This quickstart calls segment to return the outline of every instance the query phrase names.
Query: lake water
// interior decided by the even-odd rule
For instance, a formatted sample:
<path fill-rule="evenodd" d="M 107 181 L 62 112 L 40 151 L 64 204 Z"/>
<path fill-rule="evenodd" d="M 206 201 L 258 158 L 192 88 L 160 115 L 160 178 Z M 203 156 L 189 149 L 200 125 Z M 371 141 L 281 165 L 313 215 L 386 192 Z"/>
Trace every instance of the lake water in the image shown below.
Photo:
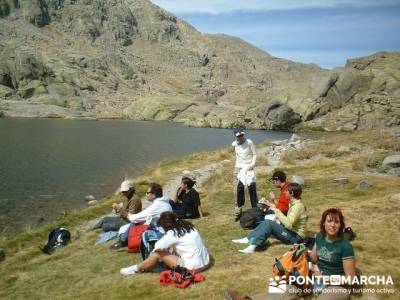
<path fill-rule="evenodd" d="M 165 159 L 174 158 L 190 153 L 207 150 L 212 150 L 229 146 L 234 139 L 232 130 L 204 128 L 193 128 L 174 123 L 162 122 L 145 122 L 116 120 L 102 121 L 87 121 L 48 119 L 0 119 L 0 237 L 31 227 L 35 227 L 55 219 L 64 211 L 70 211 L 87 206 L 84 197 L 90 194 L 99 199 L 114 192 L 125 175 L 133 176 L 138 174 L 150 164 Z M 290 137 L 291 133 L 254 130 L 248 130 L 248 136 L 256 143 L 266 140 L 284 139 Z"/>

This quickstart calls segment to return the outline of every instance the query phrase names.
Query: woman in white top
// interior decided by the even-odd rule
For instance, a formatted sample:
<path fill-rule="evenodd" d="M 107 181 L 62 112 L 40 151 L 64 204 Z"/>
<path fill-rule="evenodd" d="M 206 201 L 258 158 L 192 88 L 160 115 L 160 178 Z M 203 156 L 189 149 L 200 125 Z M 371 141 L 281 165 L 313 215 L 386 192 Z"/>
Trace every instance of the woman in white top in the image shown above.
<path fill-rule="evenodd" d="M 157 225 L 163 228 L 166 233 L 155 245 L 154 253 L 141 263 L 125 268 L 120 269 L 120 273 L 123 275 L 131 275 L 152 270 L 159 262 L 163 262 L 168 268 L 174 268 L 178 266 L 197 271 L 205 269 L 208 265 L 210 260 L 208 252 L 203 243 L 199 233 L 195 228 L 194 225 L 187 221 L 178 218 L 176 214 L 172 212 L 163 212 L 158 220 Z"/>

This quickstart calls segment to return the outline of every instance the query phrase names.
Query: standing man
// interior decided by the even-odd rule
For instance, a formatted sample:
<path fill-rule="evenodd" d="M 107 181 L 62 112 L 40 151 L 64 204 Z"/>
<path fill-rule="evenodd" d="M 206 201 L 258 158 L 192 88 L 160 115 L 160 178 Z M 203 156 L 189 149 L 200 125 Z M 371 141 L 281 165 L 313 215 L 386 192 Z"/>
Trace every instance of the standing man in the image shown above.
<path fill-rule="evenodd" d="M 235 218 L 238 219 L 240 216 L 242 208 L 245 202 L 245 196 L 244 185 L 247 184 L 250 196 L 251 206 L 256 208 L 258 202 L 257 195 L 255 178 L 254 173 L 254 169 L 256 161 L 256 152 L 254 144 L 251 140 L 245 138 L 245 133 L 243 129 L 238 128 L 234 130 L 235 140 L 232 144 L 235 150 L 236 161 L 233 176 L 233 185 L 234 193 L 236 197 Z M 248 175 L 254 179 L 247 183 L 242 182 L 242 180 L 238 180 L 239 173 L 242 175 L 241 178 L 248 178 Z"/>

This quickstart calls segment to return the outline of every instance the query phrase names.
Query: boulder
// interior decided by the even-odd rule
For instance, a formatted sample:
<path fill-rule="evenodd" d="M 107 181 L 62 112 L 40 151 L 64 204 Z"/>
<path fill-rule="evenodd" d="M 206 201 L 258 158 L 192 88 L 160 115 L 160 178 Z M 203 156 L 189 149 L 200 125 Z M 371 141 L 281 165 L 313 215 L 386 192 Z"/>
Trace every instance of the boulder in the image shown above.
<path fill-rule="evenodd" d="M 293 128 L 293 126 L 301 121 L 301 117 L 298 113 L 294 112 L 292 108 L 278 101 L 274 101 L 267 107 L 265 115 L 265 128 L 271 130 L 287 130 Z"/>
<path fill-rule="evenodd" d="M 396 167 L 398 168 L 392 168 L 386 172 L 388 173 L 388 174 L 396 176 L 400 176 L 400 167 Z"/>
<path fill-rule="evenodd" d="M 382 164 L 385 166 L 394 167 L 400 167 L 400 155 L 393 155 L 385 158 Z"/>
<path fill-rule="evenodd" d="M 18 1 L 16 0 L 0 0 L 0 17 L 4 17 L 9 15 L 11 13 L 18 9 Z"/>
<path fill-rule="evenodd" d="M 356 189 L 361 190 L 367 189 L 368 188 L 372 186 L 368 181 L 362 181 L 357 185 Z"/>
<path fill-rule="evenodd" d="M 89 206 L 93 206 L 99 203 L 98 200 L 90 200 L 92 201 L 88 201 L 87 203 Z"/>
<path fill-rule="evenodd" d="M 400 201 L 400 193 L 393 195 L 389 198 L 392 200 Z"/>
<path fill-rule="evenodd" d="M 290 182 L 296 183 L 302 186 L 304 185 L 304 178 L 301 176 L 297 175 L 293 175 L 292 177 L 292 181 Z"/>
<path fill-rule="evenodd" d="M 85 196 L 84 200 L 85 198 L 85 201 L 89 202 L 95 200 L 95 197 L 92 195 L 89 195 Z"/>
<path fill-rule="evenodd" d="M 334 182 L 338 184 L 345 184 L 349 183 L 349 179 L 344 177 L 339 177 L 341 178 L 337 178 L 333 179 Z"/>

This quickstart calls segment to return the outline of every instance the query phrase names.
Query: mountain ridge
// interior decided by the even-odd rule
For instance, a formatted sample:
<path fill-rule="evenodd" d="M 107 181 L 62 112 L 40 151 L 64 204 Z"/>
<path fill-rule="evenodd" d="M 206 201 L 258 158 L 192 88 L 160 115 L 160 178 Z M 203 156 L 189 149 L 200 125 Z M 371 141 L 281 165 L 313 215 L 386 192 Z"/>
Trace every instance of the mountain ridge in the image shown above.
<path fill-rule="evenodd" d="M 146 0 L 37 0 L 33 1 L 11 0 L 0 0 L 0 36 L 12 37 L 0 43 L 0 110 L 4 116 L 83 118 L 124 118 L 140 120 L 166 120 L 184 123 L 191 126 L 227 128 L 237 126 L 262 129 L 285 130 L 294 128 L 324 130 L 351 130 L 400 124 L 399 52 L 383 52 L 362 58 L 350 59 L 345 67 L 326 70 L 314 64 L 304 64 L 274 57 L 239 38 L 221 34 L 214 35 L 198 32 L 193 26 Z"/>

